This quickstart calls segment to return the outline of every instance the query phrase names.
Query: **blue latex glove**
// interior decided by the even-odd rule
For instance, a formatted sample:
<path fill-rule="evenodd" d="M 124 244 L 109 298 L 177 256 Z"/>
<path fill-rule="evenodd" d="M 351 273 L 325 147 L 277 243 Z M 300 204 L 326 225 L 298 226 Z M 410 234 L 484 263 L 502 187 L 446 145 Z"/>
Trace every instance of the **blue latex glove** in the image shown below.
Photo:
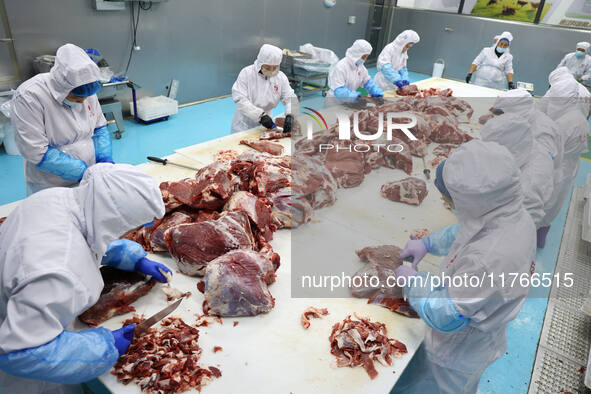
<path fill-rule="evenodd" d="M 400 80 L 393 83 L 399 88 L 401 88 L 405 86 L 406 85 L 404 85 L 402 80 Z"/>
<path fill-rule="evenodd" d="M 152 278 L 161 282 L 166 283 L 167 281 L 166 277 L 160 273 L 160 270 L 164 271 L 172 275 L 172 272 L 169 268 L 162 264 L 148 259 L 144 257 L 136 263 L 135 270 L 144 274 L 153 276 Z"/>
<path fill-rule="evenodd" d="M 113 336 L 115 342 L 114 344 L 118 351 L 120 356 L 124 354 L 130 345 L 133 340 L 134 336 L 134 331 L 136 326 L 135 324 L 131 324 L 123 327 L 117 330 L 111 332 Z"/>
<path fill-rule="evenodd" d="M 50 146 L 45 153 L 41 161 L 35 166 L 40 169 L 49 172 L 66 180 L 74 182 L 78 182 L 82 179 L 83 175 L 87 168 L 87 164 L 83 160 L 76 159 L 65 153 L 57 149 Z"/>
<path fill-rule="evenodd" d="M 399 72 L 400 75 L 400 79 L 407 82 L 406 84 L 408 85 L 409 76 L 408 74 L 408 70 L 406 66 L 405 66 L 401 68 Z"/>
<path fill-rule="evenodd" d="M 438 256 L 446 256 L 455 240 L 459 231 L 459 225 L 457 222 L 456 224 L 447 226 L 439 229 L 430 233 L 427 237 L 422 238 L 422 241 L 425 245 L 428 253 Z"/>
<path fill-rule="evenodd" d="M 110 243 L 107 248 L 106 252 L 102 259 L 101 264 L 104 265 L 108 265 L 114 268 L 126 271 L 135 271 L 137 262 L 148 255 L 139 243 L 125 239 L 120 239 Z"/>
<path fill-rule="evenodd" d="M 417 275 L 417 271 L 413 268 L 407 265 L 403 264 L 395 270 L 395 273 L 396 277 L 404 277 L 407 279 L 407 283 L 408 283 L 408 279 L 409 277 Z"/>
<path fill-rule="evenodd" d="M 391 64 L 385 64 L 381 69 L 382 74 L 386 77 L 387 80 L 394 84 L 402 79 L 400 73 L 394 70 Z"/>
<path fill-rule="evenodd" d="M 449 333 L 458 331 L 468 326 L 471 318 L 465 317 L 458 312 L 453 302 L 450 298 L 448 289 L 446 287 L 430 288 L 429 274 L 425 272 L 417 273 L 421 278 L 417 278 L 412 287 L 408 285 L 404 287 L 404 296 L 408 299 L 409 303 L 412 307 L 429 327 L 440 332 Z M 422 277 L 424 286 L 419 286 L 420 281 Z"/>
<path fill-rule="evenodd" d="M 79 384 L 93 379 L 109 371 L 118 359 L 119 353 L 114 344 L 114 340 L 110 330 L 99 327 L 76 332 L 64 331 L 50 342 L 39 346 L 11 352 L 0 355 L 0 369 L 9 374 L 26 378 L 46 381 L 61 384 Z"/>
<path fill-rule="evenodd" d="M 95 152 L 95 159 L 97 163 L 106 162 L 113 163 L 112 156 L 112 146 L 110 133 L 106 125 L 101 127 L 94 130 L 94 134 L 92 138 L 94 146 Z"/>
<path fill-rule="evenodd" d="M 371 97 L 383 97 L 383 93 L 382 89 L 378 86 L 372 78 L 370 78 L 366 83 L 363 88 L 368 92 Z"/>
<path fill-rule="evenodd" d="M 404 248 L 400 253 L 400 256 L 402 259 L 413 256 L 412 268 L 415 269 L 420 261 L 421 261 L 428 252 L 426 244 L 422 240 L 412 239 L 407 242 Z"/>
<path fill-rule="evenodd" d="M 344 86 L 342 86 L 334 90 L 335 97 L 340 98 L 357 98 L 361 96 L 361 93 L 347 88 Z"/>
<path fill-rule="evenodd" d="M 402 84 L 404 86 L 402 87 L 407 86 L 410 84 L 408 80 L 402 80 Z"/>

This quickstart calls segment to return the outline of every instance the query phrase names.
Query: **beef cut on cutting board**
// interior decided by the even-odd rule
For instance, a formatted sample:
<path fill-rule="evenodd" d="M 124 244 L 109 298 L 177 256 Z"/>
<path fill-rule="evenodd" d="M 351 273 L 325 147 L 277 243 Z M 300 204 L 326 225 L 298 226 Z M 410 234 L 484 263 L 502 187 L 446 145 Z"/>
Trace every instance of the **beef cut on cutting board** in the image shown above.
<path fill-rule="evenodd" d="M 390 182 L 383 185 L 382 184 L 381 191 L 382 196 L 392 201 L 406 203 L 412 205 L 420 205 L 428 193 L 426 183 L 421 179 L 413 177 L 408 177 L 398 181 Z"/>
<path fill-rule="evenodd" d="M 360 287 L 352 287 L 351 292 L 354 297 L 361 298 L 369 298 L 368 303 L 380 305 L 400 314 L 410 317 L 419 317 L 416 313 L 404 299 L 402 288 L 395 286 L 388 287 L 388 277 L 395 278 L 395 270 L 403 264 L 400 254 L 401 249 L 394 245 L 379 245 L 381 246 L 366 247 L 356 252 L 360 260 L 364 261 L 365 265 L 358 270 L 353 277 L 378 277 L 379 283 L 375 288 L 369 284 L 369 280 L 365 281 L 366 286 Z"/>
<path fill-rule="evenodd" d="M 240 143 L 242 145 L 246 145 L 258 151 L 263 152 L 269 153 L 269 154 L 277 156 L 282 154 L 284 149 L 282 145 L 275 143 L 267 141 L 262 140 L 256 141 L 258 140 L 241 140 Z"/>
<path fill-rule="evenodd" d="M 251 228 L 249 219 L 246 213 L 238 211 L 223 212 L 218 219 L 194 223 L 181 224 L 167 230 L 164 235 L 166 244 L 171 255 L 176 261 L 181 272 L 190 276 L 200 276 L 204 275 L 207 264 L 216 258 L 234 249 L 256 249 L 256 243 Z"/>
<path fill-rule="evenodd" d="M 114 316 L 121 315 L 126 313 L 135 311 L 135 307 L 129 306 L 135 301 L 149 292 L 156 283 L 141 273 L 124 271 L 105 266 L 100 269 L 104 284 L 102 292 L 96 304 L 81 314 L 78 319 L 92 327 L 97 326 Z"/>
<path fill-rule="evenodd" d="M 271 207 L 268 200 L 254 195 L 251 193 L 244 191 L 238 191 L 233 194 L 224 207 L 224 211 L 241 211 L 247 214 L 251 222 L 252 227 L 256 234 L 260 234 L 267 242 L 273 240 L 273 233 L 277 228 L 273 222 L 271 214 Z"/>
<path fill-rule="evenodd" d="M 207 266 L 204 279 L 205 309 L 208 313 L 220 316 L 251 316 L 270 311 L 274 306 L 274 300 L 267 286 L 275 281 L 275 268 L 273 262 L 265 255 L 259 252 L 250 250 L 235 250 L 221 256 L 210 262 Z"/>

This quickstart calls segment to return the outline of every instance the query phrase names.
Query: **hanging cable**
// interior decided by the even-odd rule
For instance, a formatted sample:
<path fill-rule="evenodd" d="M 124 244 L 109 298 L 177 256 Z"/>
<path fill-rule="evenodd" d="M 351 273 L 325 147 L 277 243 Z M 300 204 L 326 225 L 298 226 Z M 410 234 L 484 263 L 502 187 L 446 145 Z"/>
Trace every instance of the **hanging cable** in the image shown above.
<path fill-rule="evenodd" d="M 133 55 L 134 48 L 137 46 L 137 32 L 139 23 L 140 12 L 142 8 L 138 3 L 137 15 L 136 17 L 135 11 L 134 2 L 130 2 L 131 17 L 132 37 L 132 44 L 130 50 L 128 61 L 125 69 L 124 76 L 127 76 L 127 72 L 128 72 Z"/>

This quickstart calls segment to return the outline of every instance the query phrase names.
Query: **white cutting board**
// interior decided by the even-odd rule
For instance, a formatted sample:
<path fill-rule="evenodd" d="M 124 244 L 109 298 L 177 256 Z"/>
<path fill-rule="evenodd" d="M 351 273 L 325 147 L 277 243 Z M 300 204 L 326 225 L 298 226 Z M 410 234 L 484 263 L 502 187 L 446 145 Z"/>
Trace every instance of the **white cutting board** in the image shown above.
<path fill-rule="evenodd" d="M 451 88 L 453 91 L 453 96 L 460 98 L 472 98 L 497 97 L 503 93 L 504 91 L 476 85 L 443 78 L 432 77 L 413 83 L 420 89 L 438 88 L 441 89 Z M 397 97 L 395 91 L 385 91 L 385 97 Z"/>

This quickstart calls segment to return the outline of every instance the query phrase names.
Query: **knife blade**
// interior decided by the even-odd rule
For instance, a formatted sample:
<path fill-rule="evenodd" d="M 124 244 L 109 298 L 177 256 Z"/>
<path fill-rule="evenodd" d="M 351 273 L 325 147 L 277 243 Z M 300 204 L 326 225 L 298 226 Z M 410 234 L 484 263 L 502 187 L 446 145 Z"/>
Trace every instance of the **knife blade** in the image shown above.
<path fill-rule="evenodd" d="M 169 161 L 170 160 L 151 156 L 147 156 L 147 159 L 150 161 L 162 164 L 162 165 L 166 165 L 168 164 L 187 169 L 198 171 L 201 169 L 193 167 L 192 167 L 177 163 Z"/>
<path fill-rule="evenodd" d="M 159 312 L 155 314 L 135 327 L 134 335 L 138 336 L 152 326 L 161 320 L 175 310 L 180 304 L 183 299 L 182 297 L 172 304 L 168 306 Z"/>

